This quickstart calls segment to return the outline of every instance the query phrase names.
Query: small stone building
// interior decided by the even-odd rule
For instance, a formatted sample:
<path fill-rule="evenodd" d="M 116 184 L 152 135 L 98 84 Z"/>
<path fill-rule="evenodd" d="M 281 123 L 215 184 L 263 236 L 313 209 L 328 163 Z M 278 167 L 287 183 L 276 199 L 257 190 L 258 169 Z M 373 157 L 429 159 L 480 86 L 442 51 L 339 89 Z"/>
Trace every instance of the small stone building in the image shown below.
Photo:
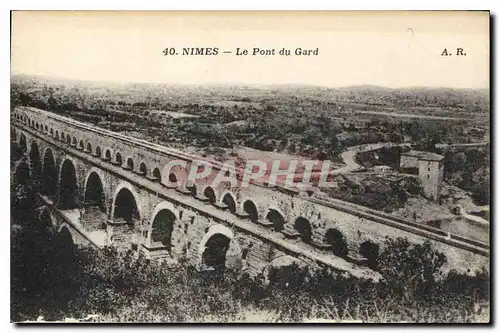
<path fill-rule="evenodd" d="M 400 164 L 401 169 L 406 170 L 410 170 L 412 169 L 417 171 L 423 187 L 424 195 L 429 199 L 437 201 L 439 198 L 443 178 L 444 166 L 443 159 L 444 161 L 444 156 L 435 153 L 429 152 L 411 150 L 401 155 Z"/>

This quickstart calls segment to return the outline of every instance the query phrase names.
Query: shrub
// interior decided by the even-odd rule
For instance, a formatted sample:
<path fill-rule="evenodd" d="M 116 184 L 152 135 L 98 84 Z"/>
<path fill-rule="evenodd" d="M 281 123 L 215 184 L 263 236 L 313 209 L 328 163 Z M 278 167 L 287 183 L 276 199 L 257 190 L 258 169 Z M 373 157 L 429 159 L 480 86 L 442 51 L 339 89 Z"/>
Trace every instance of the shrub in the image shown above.
<path fill-rule="evenodd" d="M 445 255 L 431 248 L 430 242 L 426 241 L 422 244 L 413 244 L 404 238 L 398 238 L 396 239 L 388 239 L 385 244 L 384 250 L 380 255 L 378 259 L 379 270 L 383 277 L 383 281 L 389 289 L 403 296 L 406 301 L 423 299 L 434 295 L 437 280 L 441 275 L 441 268 L 446 261 Z"/>
<path fill-rule="evenodd" d="M 387 240 L 378 262 L 378 268 L 383 277 L 382 283 L 350 277 L 330 269 L 310 269 L 293 265 L 270 269 L 268 286 L 261 284 L 262 276 L 254 279 L 246 275 L 238 276 L 228 270 L 222 274 L 204 275 L 185 263 L 171 264 L 149 260 L 135 250 L 121 253 L 110 247 L 99 251 L 89 248 L 77 248 L 73 251 L 61 251 L 57 236 L 25 227 L 15 229 L 12 252 L 12 321 L 32 319 L 42 315 L 49 320 L 60 320 L 66 317 L 82 318 L 90 314 L 99 314 L 102 320 L 121 322 L 170 322 L 231 321 L 244 319 L 248 311 L 257 312 L 265 320 L 289 322 L 299 322 L 311 317 L 331 319 L 361 319 L 367 321 L 469 321 L 475 318 L 463 313 L 472 313 L 475 303 L 489 301 L 489 274 L 484 270 L 474 278 L 453 272 L 443 279 L 439 270 L 445 261 L 444 256 L 431 248 L 430 243 L 415 245 L 404 239 Z"/>

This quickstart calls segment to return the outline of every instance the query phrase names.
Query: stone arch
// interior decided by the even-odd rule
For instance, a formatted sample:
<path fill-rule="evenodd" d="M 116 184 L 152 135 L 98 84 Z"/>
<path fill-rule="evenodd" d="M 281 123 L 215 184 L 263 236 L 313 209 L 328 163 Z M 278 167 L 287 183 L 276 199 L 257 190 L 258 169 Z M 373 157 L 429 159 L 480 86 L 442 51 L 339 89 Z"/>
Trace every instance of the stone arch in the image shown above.
<path fill-rule="evenodd" d="M 42 170 L 42 164 L 39 150 L 37 142 L 33 140 L 30 145 L 30 151 L 29 155 L 30 159 L 30 167 L 33 179 L 39 180 Z"/>
<path fill-rule="evenodd" d="M 92 169 L 88 174 L 85 181 L 84 190 L 84 205 L 86 210 L 94 207 L 104 213 L 106 212 L 106 200 L 103 181 L 99 173 Z"/>
<path fill-rule="evenodd" d="M 113 196 L 112 213 L 112 218 L 117 222 L 121 221 L 126 222 L 129 226 L 134 227 L 136 222 L 140 220 L 142 216 L 141 211 L 139 205 L 138 195 L 131 185 L 125 183 L 121 183 L 117 188 Z"/>
<path fill-rule="evenodd" d="M 71 138 L 70 134 L 67 134 L 66 137 L 66 143 L 69 145 L 71 145 Z"/>
<path fill-rule="evenodd" d="M 58 140 L 62 140 L 60 136 L 59 137 L 59 132 L 57 129 L 55 132 L 55 138 Z"/>
<path fill-rule="evenodd" d="M 159 169 L 159 168 L 156 167 L 152 172 L 152 177 L 155 182 L 161 182 L 161 173 Z"/>
<path fill-rule="evenodd" d="M 53 128 L 50 128 L 50 136 L 53 137 L 54 135 L 54 133 Z"/>
<path fill-rule="evenodd" d="M 373 242 L 368 240 L 360 244 L 360 253 L 365 259 L 366 257 L 366 263 L 368 267 L 372 268 L 372 269 L 377 267 L 377 262 L 379 257 L 380 251 L 380 246 L 377 244 Z"/>
<path fill-rule="evenodd" d="M 200 266 L 201 270 L 212 270 L 218 272 L 220 272 L 227 268 L 237 271 L 241 268 L 242 261 L 241 256 L 241 249 L 239 245 L 236 241 L 233 232 L 227 227 L 221 224 L 217 224 L 211 226 L 201 240 L 198 253 L 200 260 Z"/>
<path fill-rule="evenodd" d="M 179 181 L 175 173 L 174 172 L 170 172 L 168 178 L 168 180 L 169 186 L 178 187 L 179 184 L 178 183 Z"/>
<path fill-rule="evenodd" d="M 86 148 L 86 152 L 91 153 L 93 152 L 92 147 L 92 145 L 90 141 L 88 143 L 87 141 Z"/>
<path fill-rule="evenodd" d="M 247 213 L 249 215 L 249 219 L 253 222 L 257 222 L 259 218 L 258 208 L 254 201 L 247 199 L 242 202 L 242 211 Z"/>
<path fill-rule="evenodd" d="M 84 186 L 83 209 L 82 223 L 85 229 L 90 231 L 106 229 L 106 193 L 104 189 L 103 177 L 101 172 L 97 168 L 92 168 L 87 175 Z"/>
<path fill-rule="evenodd" d="M 111 161 L 112 155 L 111 151 L 110 149 L 106 149 L 103 158 L 106 161 Z"/>
<path fill-rule="evenodd" d="M 299 203 L 298 201 L 294 203 L 300 208 L 300 217 L 304 218 L 309 222 L 312 229 L 318 228 L 322 227 L 322 226 L 325 221 L 321 218 L 322 212 L 318 211 L 316 205 L 312 202 L 307 201 Z M 290 215 L 289 221 L 295 218 L 299 216 L 299 215 Z M 294 207 L 292 202 L 292 209 Z M 284 207 L 285 206 L 279 206 Z"/>
<path fill-rule="evenodd" d="M 122 165 L 123 162 L 121 153 L 120 152 L 116 152 L 115 156 L 115 160 L 114 162 L 118 165 Z"/>
<path fill-rule="evenodd" d="M 43 165 L 42 171 L 43 185 L 43 191 L 50 196 L 56 194 L 57 184 L 57 169 L 55 163 L 55 158 L 50 148 L 46 148 L 44 152 Z"/>
<path fill-rule="evenodd" d="M 128 171 L 129 170 L 133 171 L 135 169 L 135 165 L 132 157 L 128 157 L 126 161 L 126 163 L 125 167 Z"/>
<path fill-rule="evenodd" d="M 151 246 L 161 246 L 166 247 L 170 254 L 173 246 L 172 241 L 172 234 L 174 229 L 175 223 L 179 217 L 179 213 L 174 207 L 172 203 L 165 201 L 163 201 L 156 205 L 156 206 L 151 216 L 152 216 L 150 224 L 149 243 L 150 241 Z"/>
<path fill-rule="evenodd" d="M 76 137 L 75 136 L 72 138 L 71 145 L 75 147 L 76 147 L 78 142 Z"/>
<path fill-rule="evenodd" d="M 24 133 L 21 133 L 19 139 L 19 144 L 18 146 L 21 153 L 24 154 L 27 150 L 27 142 L 26 137 Z"/>
<path fill-rule="evenodd" d="M 71 159 L 65 159 L 61 165 L 59 179 L 59 189 L 60 205 L 61 209 L 71 209 L 78 208 L 78 186 L 76 169 Z"/>
<path fill-rule="evenodd" d="M 85 149 L 85 145 L 84 140 L 80 140 L 79 142 L 78 149 L 83 150 Z"/>
<path fill-rule="evenodd" d="M 94 153 L 94 156 L 99 157 L 101 157 L 102 151 L 101 153 L 101 148 L 98 146 L 97 145 Z"/>
<path fill-rule="evenodd" d="M 39 130 L 39 124 L 40 123 L 36 122 L 35 127 L 36 130 Z"/>
<path fill-rule="evenodd" d="M 228 211 L 234 214 L 236 213 L 237 202 L 233 193 L 229 191 L 226 191 L 221 197 L 221 203 L 226 205 Z"/>
<path fill-rule="evenodd" d="M 48 127 L 49 126 L 45 125 L 45 132 L 48 132 Z"/>
<path fill-rule="evenodd" d="M 348 253 L 348 246 L 345 237 L 342 232 L 335 228 L 331 228 L 326 231 L 325 236 L 325 243 L 331 246 L 331 249 L 334 255 L 341 257 L 346 257 Z"/>
<path fill-rule="evenodd" d="M 283 213 L 275 208 L 269 208 L 267 213 L 266 216 L 266 220 L 273 223 L 273 227 L 275 231 L 282 231 L 286 222 L 285 218 Z"/>
<path fill-rule="evenodd" d="M 303 242 L 308 243 L 311 241 L 312 237 L 312 231 L 311 224 L 309 220 L 305 218 L 300 216 L 295 220 L 294 225 L 295 230 L 299 233 L 301 238 Z"/>
<path fill-rule="evenodd" d="M 166 165 L 161 173 L 163 178 L 162 183 L 167 186 L 176 187 L 185 187 L 187 184 L 187 180 L 188 176 L 187 172 L 185 168 L 179 165 L 174 165 L 171 169 L 167 168 L 168 165 Z"/>
<path fill-rule="evenodd" d="M 214 189 L 210 186 L 206 186 L 204 190 L 204 196 L 208 198 L 208 199 L 211 204 L 215 204 L 217 201 L 217 195 Z"/>
<path fill-rule="evenodd" d="M 147 176 L 148 169 L 145 163 L 146 162 L 141 162 L 139 166 L 139 170 L 138 173 L 143 176 Z"/>
<path fill-rule="evenodd" d="M 162 210 L 168 210 L 172 212 L 178 220 L 179 216 L 179 211 L 175 208 L 174 204 L 168 201 L 160 201 L 155 207 L 152 213 L 151 214 L 151 220 L 150 222 L 152 223 L 156 214 Z"/>

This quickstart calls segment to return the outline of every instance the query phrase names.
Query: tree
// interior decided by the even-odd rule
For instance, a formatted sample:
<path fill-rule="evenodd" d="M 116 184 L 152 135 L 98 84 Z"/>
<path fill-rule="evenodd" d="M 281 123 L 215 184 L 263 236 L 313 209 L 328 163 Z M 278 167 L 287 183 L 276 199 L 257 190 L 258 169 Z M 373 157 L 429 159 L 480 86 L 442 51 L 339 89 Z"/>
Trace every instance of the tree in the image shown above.
<path fill-rule="evenodd" d="M 435 288 L 437 279 L 441 274 L 441 268 L 446 261 L 445 255 L 433 249 L 430 242 L 426 240 L 423 244 L 412 244 L 405 238 L 398 238 L 396 239 L 390 239 L 386 242 L 385 247 L 378 260 L 378 264 L 385 283 L 389 288 L 402 295 L 408 301 L 417 299 L 420 297 L 429 297 Z"/>

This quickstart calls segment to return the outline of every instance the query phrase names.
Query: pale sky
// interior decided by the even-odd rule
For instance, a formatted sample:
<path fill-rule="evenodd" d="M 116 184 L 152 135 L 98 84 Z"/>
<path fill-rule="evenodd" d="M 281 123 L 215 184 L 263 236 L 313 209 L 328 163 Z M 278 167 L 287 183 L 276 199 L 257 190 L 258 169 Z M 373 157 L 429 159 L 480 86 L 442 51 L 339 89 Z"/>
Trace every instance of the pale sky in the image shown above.
<path fill-rule="evenodd" d="M 309 84 L 334 87 L 366 84 L 393 87 L 422 86 L 466 88 L 489 88 L 489 14 L 485 12 L 357 12 L 266 12 L 175 12 L 25 12 L 12 13 L 12 72 L 75 79 L 104 81 L 202 84 L 207 83 L 276 84 Z M 319 49 L 319 56 L 238 56 L 234 54 L 237 47 L 249 49 L 256 47 L 280 50 L 284 47 L 294 52 L 295 48 Z M 181 54 L 183 47 L 219 47 L 218 56 L 164 56 L 162 52 L 166 47 L 173 47 Z M 457 47 L 462 47 L 467 55 L 459 57 L 455 55 Z M 454 56 L 440 56 L 445 48 Z M 234 53 L 223 54 L 223 50 Z"/>

